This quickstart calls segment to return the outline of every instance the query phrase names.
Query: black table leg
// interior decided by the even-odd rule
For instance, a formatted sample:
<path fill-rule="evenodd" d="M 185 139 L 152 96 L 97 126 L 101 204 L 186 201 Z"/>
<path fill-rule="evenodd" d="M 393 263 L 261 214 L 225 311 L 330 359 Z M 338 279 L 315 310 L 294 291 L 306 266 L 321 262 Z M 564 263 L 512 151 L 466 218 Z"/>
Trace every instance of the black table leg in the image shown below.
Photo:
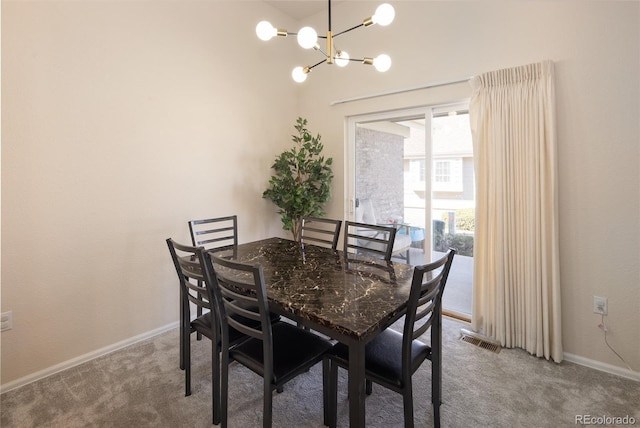
<path fill-rule="evenodd" d="M 349 348 L 349 362 L 348 379 L 349 401 L 349 419 L 351 428 L 358 428 L 365 427 L 365 375 L 364 342 L 359 342 L 355 341 L 350 343 Z"/>

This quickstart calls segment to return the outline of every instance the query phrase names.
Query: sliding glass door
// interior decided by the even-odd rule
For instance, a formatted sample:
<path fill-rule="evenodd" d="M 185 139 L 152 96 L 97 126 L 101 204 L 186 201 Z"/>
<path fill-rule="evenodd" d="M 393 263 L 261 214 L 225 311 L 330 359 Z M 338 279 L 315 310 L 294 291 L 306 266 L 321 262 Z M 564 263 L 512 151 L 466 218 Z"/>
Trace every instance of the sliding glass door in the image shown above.
<path fill-rule="evenodd" d="M 473 257 L 473 225 L 475 190 L 473 179 L 473 162 L 471 141 L 466 104 L 410 109 L 397 112 L 353 117 L 348 119 L 348 172 L 349 218 L 370 223 L 397 225 L 400 238 L 410 243 L 409 260 L 413 265 L 423 264 L 438 257 L 451 246 L 459 250 L 451 272 L 443 304 L 445 309 L 463 318 L 470 318 Z"/>

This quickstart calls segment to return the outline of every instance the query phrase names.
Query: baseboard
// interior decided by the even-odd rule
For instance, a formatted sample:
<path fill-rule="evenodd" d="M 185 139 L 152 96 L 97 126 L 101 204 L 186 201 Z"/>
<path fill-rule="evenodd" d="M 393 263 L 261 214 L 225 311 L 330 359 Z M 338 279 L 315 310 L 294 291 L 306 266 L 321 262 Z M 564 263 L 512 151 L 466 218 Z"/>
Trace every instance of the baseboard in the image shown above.
<path fill-rule="evenodd" d="M 594 369 L 626 378 L 640 382 L 640 373 L 628 369 L 597 361 L 565 352 L 563 358 L 567 361 Z"/>
<path fill-rule="evenodd" d="M 28 384 L 73 367 L 99 357 L 134 344 L 141 341 L 148 339 L 178 327 L 179 323 L 175 322 L 116 343 L 80 356 L 55 365 L 45 369 L 7 383 L 0 385 L 0 394 L 1 394 Z"/>

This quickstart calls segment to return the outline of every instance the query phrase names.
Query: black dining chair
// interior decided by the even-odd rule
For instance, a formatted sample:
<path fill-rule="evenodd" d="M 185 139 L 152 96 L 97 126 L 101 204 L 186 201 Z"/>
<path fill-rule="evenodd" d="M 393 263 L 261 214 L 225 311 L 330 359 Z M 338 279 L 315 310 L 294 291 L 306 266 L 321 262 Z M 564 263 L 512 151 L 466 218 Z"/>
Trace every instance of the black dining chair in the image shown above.
<path fill-rule="evenodd" d="M 413 406 L 412 375 L 427 358 L 432 361 L 432 395 L 434 427 L 440 427 L 440 407 L 442 396 L 442 297 L 454 255 L 457 251 L 450 249 L 443 257 L 431 263 L 414 268 L 412 283 L 402 333 L 388 328 L 383 331 L 365 346 L 365 375 L 367 382 L 367 393 L 370 393 L 370 381 L 402 394 L 403 398 L 405 428 L 414 427 Z M 337 422 L 337 389 L 338 367 L 348 368 L 349 354 L 348 347 L 338 342 L 325 356 L 330 362 L 327 397 L 328 421 L 329 427 L 335 427 Z M 424 344 L 419 338 L 430 328 L 430 345 Z"/>
<path fill-rule="evenodd" d="M 302 217 L 298 240 L 304 244 L 310 244 L 328 247 L 334 250 L 337 248 L 342 221 L 333 219 L 313 217 Z"/>
<path fill-rule="evenodd" d="M 272 405 L 273 391 L 280 389 L 287 382 L 307 371 L 316 364 L 323 361 L 323 382 L 327 376 L 328 360 L 323 360 L 324 354 L 332 347 L 331 342 L 314 334 L 283 321 L 273 323 L 269 322 L 269 311 L 263 269 L 258 265 L 250 265 L 219 257 L 209 252 L 218 286 L 216 297 L 222 302 L 220 306 L 222 325 L 222 383 L 221 420 L 223 428 L 227 426 L 228 410 L 229 362 L 235 361 L 251 370 L 263 378 L 263 427 L 272 427 Z M 231 348 L 230 327 L 251 337 L 250 339 Z M 323 402 L 326 398 L 326 392 L 323 387 Z M 259 322 L 258 326 L 253 325 L 250 321 Z"/>
<path fill-rule="evenodd" d="M 190 232 L 193 246 L 199 246 L 203 247 L 208 251 L 212 250 L 221 251 L 235 248 L 238 244 L 237 215 L 228 216 L 207 219 L 193 220 L 188 222 Z"/>
<path fill-rule="evenodd" d="M 220 316 L 213 298 L 211 277 L 207 268 L 206 256 L 203 248 L 183 245 L 175 242 L 170 238 L 166 240 L 180 283 L 181 315 L 180 323 L 181 335 L 180 350 L 184 365 L 185 375 L 185 396 L 191 395 L 191 344 L 190 337 L 193 332 L 197 332 L 211 340 L 212 363 L 211 367 L 212 399 L 212 416 L 214 424 L 220 424 L 220 354 L 222 342 L 220 327 Z M 227 343 L 231 346 L 249 338 L 233 328 L 229 328 L 227 332 Z M 191 319 L 191 304 L 209 311 Z"/>
<path fill-rule="evenodd" d="M 206 219 L 190 220 L 188 223 L 193 247 L 204 247 L 207 251 L 211 250 L 218 251 L 232 250 L 238 246 L 238 239 L 237 215 L 219 217 Z M 197 316 L 202 316 L 202 307 L 197 307 Z M 201 340 L 201 334 L 197 332 L 197 340 Z M 183 365 L 181 361 L 181 369 Z"/>
<path fill-rule="evenodd" d="M 397 257 L 403 259 L 408 264 L 410 264 L 410 250 L 412 242 L 411 233 L 411 228 L 408 224 L 400 223 L 382 223 L 376 214 L 373 201 L 368 198 L 356 198 L 355 203 L 355 211 L 354 213 L 356 222 L 392 227 L 397 230 L 392 251 L 392 257 Z"/>
<path fill-rule="evenodd" d="M 393 249 L 397 230 L 393 227 L 348 221 L 345 222 L 344 253 L 346 254 L 355 252 L 357 254 L 364 253 L 371 256 L 382 258 L 386 261 L 390 261 L 393 253 Z"/>

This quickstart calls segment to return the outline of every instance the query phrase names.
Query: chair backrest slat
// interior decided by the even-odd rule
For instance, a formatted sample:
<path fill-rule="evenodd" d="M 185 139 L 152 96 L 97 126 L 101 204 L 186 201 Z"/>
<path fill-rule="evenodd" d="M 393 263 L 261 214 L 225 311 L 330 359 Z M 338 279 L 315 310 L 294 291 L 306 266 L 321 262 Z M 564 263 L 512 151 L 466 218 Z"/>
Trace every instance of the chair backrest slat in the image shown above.
<path fill-rule="evenodd" d="M 432 352 L 440 352 L 441 342 L 441 310 L 442 298 L 447 279 L 456 250 L 450 249 L 443 257 L 431 263 L 415 267 L 405 320 L 403 343 L 403 363 L 409 364 L 411 357 L 411 342 L 419 337 L 431 327 L 431 342 Z"/>
<path fill-rule="evenodd" d="M 350 252 L 363 253 L 382 258 L 386 261 L 390 261 L 393 250 L 393 246 L 395 241 L 396 231 L 395 227 L 346 221 L 345 224 L 344 250 L 345 254 Z"/>
<path fill-rule="evenodd" d="M 209 251 L 208 255 L 212 263 L 214 274 L 216 278 L 219 294 L 222 304 L 220 308 L 223 331 L 223 341 L 226 326 L 230 326 L 247 335 L 263 341 L 263 349 L 266 357 L 271 362 L 272 356 L 267 354 L 271 353 L 272 345 L 271 326 L 263 271 L 260 265 L 250 265 L 219 257 L 215 251 Z M 255 321 L 259 321 L 258 325 Z"/>
<path fill-rule="evenodd" d="M 302 220 L 299 235 L 299 240 L 302 244 L 309 243 L 326 247 L 329 247 L 335 250 L 337 248 L 342 222 L 341 220 L 313 217 L 304 217 Z"/>
<path fill-rule="evenodd" d="M 219 251 L 235 247 L 238 243 L 237 222 L 237 215 L 199 220 L 192 220 L 188 222 L 193 246 L 199 246 L 203 247 L 208 251 L 215 250 Z"/>

